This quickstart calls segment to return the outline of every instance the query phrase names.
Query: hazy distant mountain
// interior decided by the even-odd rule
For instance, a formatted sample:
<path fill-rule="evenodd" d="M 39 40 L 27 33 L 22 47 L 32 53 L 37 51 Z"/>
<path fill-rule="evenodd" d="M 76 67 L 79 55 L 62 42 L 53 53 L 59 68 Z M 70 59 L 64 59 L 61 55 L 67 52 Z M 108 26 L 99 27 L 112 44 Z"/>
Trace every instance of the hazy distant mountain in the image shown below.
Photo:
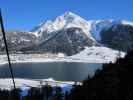
<path fill-rule="evenodd" d="M 9 48 L 12 51 L 21 51 L 25 52 L 29 51 L 36 52 L 41 52 L 45 53 L 48 52 L 57 53 L 61 52 L 66 54 L 67 55 L 72 55 L 77 53 L 81 51 L 86 47 L 97 46 L 104 46 L 118 50 L 126 51 L 133 48 L 133 23 L 131 22 L 126 21 L 122 20 L 92 20 L 88 21 L 75 14 L 70 12 L 66 12 L 66 13 L 62 15 L 57 17 L 56 19 L 52 21 L 50 20 L 42 23 L 38 26 L 37 26 L 30 32 L 23 32 L 15 31 L 7 32 L 7 40 Z M 4 45 L 2 39 L 2 34 L 0 34 L 0 50 L 3 51 L 4 49 Z"/>

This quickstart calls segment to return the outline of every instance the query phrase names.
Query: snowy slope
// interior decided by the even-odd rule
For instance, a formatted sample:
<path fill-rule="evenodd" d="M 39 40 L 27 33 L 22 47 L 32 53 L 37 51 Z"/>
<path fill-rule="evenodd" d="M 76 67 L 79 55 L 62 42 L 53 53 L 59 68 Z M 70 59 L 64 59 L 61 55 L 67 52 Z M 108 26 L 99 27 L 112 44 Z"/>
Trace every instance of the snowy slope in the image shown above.
<path fill-rule="evenodd" d="M 80 60 L 85 62 L 86 60 L 86 62 L 99 63 L 104 63 L 115 62 L 118 57 L 124 57 L 125 55 L 125 53 L 116 51 L 117 50 L 113 50 L 109 48 L 105 47 L 98 47 L 92 46 L 94 47 L 88 47 L 90 48 L 86 47 L 86 49 L 77 54 L 70 57 L 71 59 L 75 59 Z"/>

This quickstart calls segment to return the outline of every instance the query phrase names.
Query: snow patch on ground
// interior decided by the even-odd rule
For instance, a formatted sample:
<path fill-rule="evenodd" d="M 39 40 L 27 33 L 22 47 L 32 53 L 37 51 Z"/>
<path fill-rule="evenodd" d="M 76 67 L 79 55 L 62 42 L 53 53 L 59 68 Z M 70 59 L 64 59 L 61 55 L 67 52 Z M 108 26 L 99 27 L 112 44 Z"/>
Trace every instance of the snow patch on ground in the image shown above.
<path fill-rule="evenodd" d="M 36 79 L 32 80 L 34 79 L 29 79 L 15 78 L 16 87 L 21 89 L 22 90 L 27 90 L 31 88 L 32 87 L 40 87 L 46 85 L 50 85 L 52 87 L 58 86 L 62 88 L 62 89 L 66 89 L 64 91 L 67 89 L 71 88 L 75 83 L 76 82 L 68 81 L 56 81 L 50 78 L 51 79 L 38 79 L 34 80 Z M 13 85 L 12 79 L 8 78 L 1 78 L 0 81 L 0 89 L 5 89 L 10 90 L 14 88 Z M 79 85 L 83 85 L 80 83 L 79 81 Z"/>

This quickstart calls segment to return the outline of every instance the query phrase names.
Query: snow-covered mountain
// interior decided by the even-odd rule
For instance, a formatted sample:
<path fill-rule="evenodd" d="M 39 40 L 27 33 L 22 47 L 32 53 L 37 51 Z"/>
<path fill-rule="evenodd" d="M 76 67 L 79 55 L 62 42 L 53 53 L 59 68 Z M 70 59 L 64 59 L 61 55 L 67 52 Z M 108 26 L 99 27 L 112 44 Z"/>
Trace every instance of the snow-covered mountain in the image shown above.
<path fill-rule="evenodd" d="M 33 52 L 54 53 L 60 53 L 60 52 L 65 54 L 71 56 L 80 52 L 87 47 L 98 46 L 99 46 L 98 50 L 99 49 L 103 50 L 103 46 L 106 47 L 118 50 L 124 51 L 124 52 L 129 50 L 133 48 L 133 23 L 128 21 L 122 20 L 115 20 L 111 19 L 107 20 L 86 20 L 75 14 L 71 12 L 66 12 L 66 13 L 60 16 L 59 16 L 53 20 L 49 20 L 44 22 L 37 26 L 30 32 L 19 32 L 17 31 L 7 32 L 7 40 L 9 47 L 11 51 Z M 0 34 L 0 51 L 4 51 L 4 46 L 2 38 L 2 34 Z M 94 50 L 90 49 L 89 52 L 92 50 L 92 54 L 96 52 L 96 50 L 98 49 Z M 106 50 L 104 51 L 108 52 L 112 51 Z M 99 55 L 103 54 L 101 53 L 101 51 Z"/>
<path fill-rule="evenodd" d="M 79 48 L 83 47 L 87 46 L 100 45 L 108 47 L 114 49 L 124 51 L 124 52 L 129 50 L 133 48 L 133 23 L 125 20 L 115 20 L 111 19 L 107 20 L 90 20 L 88 21 L 75 14 L 71 12 L 66 12 L 66 13 L 58 17 L 53 21 L 48 21 L 44 23 L 41 24 L 34 29 L 33 30 L 35 31 L 32 31 L 35 36 L 36 36 L 41 40 L 43 40 L 43 42 L 41 42 L 41 44 L 45 43 L 44 41 L 51 40 L 52 37 L 52 39 L 58 39 L 54 37 L 57 36 L 59 34 L 68 35 L 65 37 L 61 37 L 63 38 L 68 38 L 68 43 L 66 44 L 70 44 L 75 46 L 73 42 L 74 39 L 70 36 L 76 37 L 79 36 L 75 41 L 80 41 L 81 44 L 77 45 L 79 46 L 75 48 L 74 53 L 72 53 L 69 55 L 76 53 L 80 51 Z M 83 45 L 87 38 L 88 38 L 89 42 L 88 41 L 87 45 Z M 58 44 L 57 40 L 55 40 L 57 42 L 56 47 L 57 48 L 61 47 L 57 45 Z M 71 32 L 68 30 L 72 30 Z M 69 48 L 71 48 L 70 45 Z M 70 50 L 67 51 L 70 52 Z M 77 42 L 75 43 L 78 44 Z M 68 34 L 69 32 L 69 36 Z M 64 40 L 66 39 L 62 39 Z M 62 52 L 61 50 L 60 52 Z"/>
<path fill-rule="evenodd" d="M 79 16 L 70 12 L 66 12 L 66 13 L 58 17 L 53 21 L 48 21 L 45 23 L 43 23 L 38 26 L 32 30 L 32 32 L 38 39 L 38 40 L 40 43 L 37 48 L 41 51 L 57 52 L 61 52 L 66 54 L 69 55 L 75 54 L 84 49 L 85 46 L 89 46 L 98 45 L 98 44 L 89 31 L 89 27 L 88 29 L 89 24 L 88 22 Z"/>
<path fill-rule="evenodd" d="M 88 25 L 89 25 L 87 21 L 79 16 L 71 12 L 66 12 L 66 13 L 58 17 L 53 21 L 50 20 L 45 22 L 46 23 L 43 23 L 38 26 L 34 29 L 32 31 L 38 38 L 40 35 L 40 38 L 43 34 L 47 34 L 46 33 L 50 35 L 50 33 L 51 33 L 64 29 L 68 29 L 73 27 L 76 28 L 74 27 L 79 28 L 81 28 L 86 36 L 89 38 L 93 39 L 91 35 L 91 33 L 89 33 Z"/>

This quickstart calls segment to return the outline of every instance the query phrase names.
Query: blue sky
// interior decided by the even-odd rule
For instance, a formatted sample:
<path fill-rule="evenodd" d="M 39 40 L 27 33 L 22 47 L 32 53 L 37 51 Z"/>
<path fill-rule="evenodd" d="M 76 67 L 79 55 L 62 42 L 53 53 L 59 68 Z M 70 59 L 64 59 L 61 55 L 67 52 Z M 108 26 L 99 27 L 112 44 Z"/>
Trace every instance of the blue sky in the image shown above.
<path fill-rule="evenodd" d="M 63 14 L 64 12 L 69 11 L 70 11 L 79 15 L 87 20 L 94 19 L 123 19 L 133 21 L 133 0 L 0 0 L 0 7 L 2 10 L 5 24 L 4 24 L 6 29 L 12 29 L 23 30 L 27 31 L 32 29 L 33 27 L 37 25 L 43 21 L 50 19 L 54 19 L 55 17 Z"/>

